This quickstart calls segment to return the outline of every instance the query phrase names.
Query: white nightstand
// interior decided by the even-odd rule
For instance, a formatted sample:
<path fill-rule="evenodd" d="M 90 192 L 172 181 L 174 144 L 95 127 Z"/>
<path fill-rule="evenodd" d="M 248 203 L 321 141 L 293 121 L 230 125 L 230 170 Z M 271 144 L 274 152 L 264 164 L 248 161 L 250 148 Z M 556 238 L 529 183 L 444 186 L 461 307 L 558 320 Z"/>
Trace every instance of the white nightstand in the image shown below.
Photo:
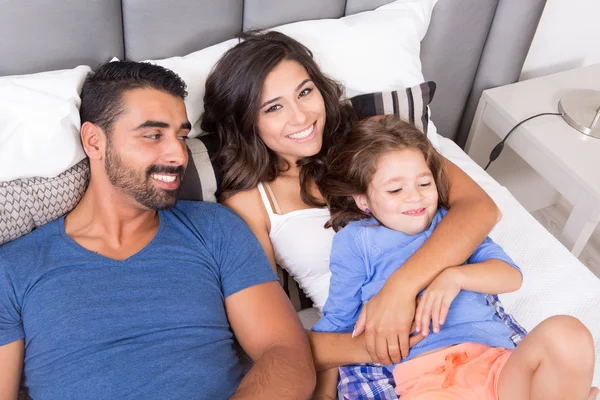
<path fill-rule="evenodd" d="M 600 139 L 586 136 L 573 129 L 559 116 L 541 116 L 525 123 L 512 133 L 505 145 L 504 151 L 488 170 L 493 177 L 509 189 L 512 193 L 530 212 L 556 202 L 557 192 L 566 198 L 574 207 L 561 234 L 561 240 L 577 257 L 585 245 L 600 219 Z M 558 102 L 568 89 L 591 89 L 600 90 L 600 64 L 585 67 L 483 91 L 465 149 L 466 153 L 482 167 L 486 165 L 492 148 L 519 122 L 533 115 L 546 112 L 558 112 Z"/>

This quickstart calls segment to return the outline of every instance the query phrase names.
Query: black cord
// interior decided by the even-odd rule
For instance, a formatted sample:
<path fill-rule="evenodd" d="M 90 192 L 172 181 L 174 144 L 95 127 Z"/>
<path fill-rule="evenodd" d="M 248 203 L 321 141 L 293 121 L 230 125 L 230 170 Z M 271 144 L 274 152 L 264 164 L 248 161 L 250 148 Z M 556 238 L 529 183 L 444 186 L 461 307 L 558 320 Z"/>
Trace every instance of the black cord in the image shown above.
<path fill-rule="evenodd" d="M 562 113 L 539 113 L 541 114 L 534 115 L 523 120 L 513 127 L 504 138 L 504 139 L 493 148 L 490 154 L 488 163 L 483 170 L 487 170 L 491 163 L 497 159 L 501 153 L 504 147 L 504 144 L 514 130 L 516 130 L 519 126 L 528 121 L 537 117 L 547 115 L 562 115 Z"/>

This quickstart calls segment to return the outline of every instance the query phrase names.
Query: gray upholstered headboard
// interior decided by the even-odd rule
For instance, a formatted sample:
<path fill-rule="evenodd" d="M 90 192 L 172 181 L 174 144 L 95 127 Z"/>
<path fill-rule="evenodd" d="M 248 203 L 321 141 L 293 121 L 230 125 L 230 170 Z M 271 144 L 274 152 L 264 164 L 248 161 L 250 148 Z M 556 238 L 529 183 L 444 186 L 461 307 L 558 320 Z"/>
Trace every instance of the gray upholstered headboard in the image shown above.
<path fill-rule="evenodd" d="M 267 28 L 300 20 L 339 17 L 375 8 L 392 0 L 109 0 L 0 0 L 0 76 L 69 68 L 84 64 L 94 67 L 115 56 L 132 60 L 155 59 L 186 54 L 231 38 L 242 30 L 253 28 Z M 421 56 L 425 78 L 437 82 L 438 88 L 432 106 L 432 117 L 440 133 L 463 144 L 482 90 L 517 81 L 546 0 L 438 0 L 428 32 L 422 44 Z"/>

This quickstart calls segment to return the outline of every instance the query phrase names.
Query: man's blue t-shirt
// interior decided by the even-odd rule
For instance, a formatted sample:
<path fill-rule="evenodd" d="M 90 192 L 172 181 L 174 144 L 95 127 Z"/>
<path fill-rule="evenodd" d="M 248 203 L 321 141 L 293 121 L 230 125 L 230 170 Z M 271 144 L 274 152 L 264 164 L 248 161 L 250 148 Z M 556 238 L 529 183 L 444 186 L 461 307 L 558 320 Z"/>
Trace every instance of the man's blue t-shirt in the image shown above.
<path fill-rule="evenodd" d="M 217 204 L 180 201 L 174 208 L 159 212 L 160 224 L 157 234 L 145 248 L 122 262 L 85 250 L 64 233 L 64 217 L 0 248 L 0 346 L 25 338 L 24 382 L 33 399 L 224 399 L 232 395 L 242 378 L 244 370 L 235 351 L 233 333 L 229 325 L 224 304 L 225 298 L 250 286 L 277 279 L 260 244 L 245 223 L 233 212 Z"/>

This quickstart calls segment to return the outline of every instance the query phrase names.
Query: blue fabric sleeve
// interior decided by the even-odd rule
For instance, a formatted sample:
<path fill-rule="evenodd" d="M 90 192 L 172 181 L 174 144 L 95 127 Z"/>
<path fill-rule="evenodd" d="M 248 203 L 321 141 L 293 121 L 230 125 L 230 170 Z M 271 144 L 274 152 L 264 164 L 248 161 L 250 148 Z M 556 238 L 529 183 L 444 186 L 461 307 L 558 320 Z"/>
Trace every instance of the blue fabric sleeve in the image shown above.
<path fill-rule="evenodd" d="M 475 251 L 467 261 L 468 264 L 473 264 L 481 262 L 492 259 L 495 259 L 503 261 L 510 265 L 522 273 L 519 267 L 515 263 L 504 251 L 499 245 L 494 242 L 491 238 L 487 237 L 479 247 Z"/>
<path fill-rule="evenodd" d="M 362 288 L 368 279 L 365 256 L 358 247 L 360 232 L 350 225 L 337 233 L 333 238 L 330 261 L 331 277 L 330 283 L 329 296 L 324 306 L 322 318 L 313 326 L 312 330 L 320 332 L 348 332 L 352 331 L 362 308 Z"/>
<path fill-rule="evenodd" d="M 0 346 L 8 344 L 24 338 L 24 331 L 20 314 L 20 308 L 14 286 L 6 270 L 6 266 L 0 258 Z"/>
<path fill-rule="evenodd" d="M 218 206 L 215 210 L 215 217 L 213 223 L 213 241 L 214 251 L 221 273 L 221 284 L 225 298 L 239 291 L 261 283 L 278 280 L 259 241 L 244 221 L 234 212 L 223 206 Z"/>

